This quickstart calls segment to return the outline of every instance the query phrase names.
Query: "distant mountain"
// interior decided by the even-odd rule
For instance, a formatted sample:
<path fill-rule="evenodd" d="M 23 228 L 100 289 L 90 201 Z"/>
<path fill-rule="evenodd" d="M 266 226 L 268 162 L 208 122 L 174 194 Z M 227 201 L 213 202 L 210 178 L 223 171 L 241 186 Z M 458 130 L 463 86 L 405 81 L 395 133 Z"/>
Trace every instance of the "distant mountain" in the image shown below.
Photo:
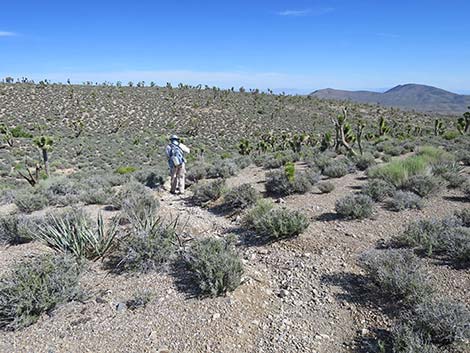
<path fill-rule="evenodd" d="M 470 104 L 470 95 L 461 95 L 450 92 L 434 87 L 416 84 L 407 84 L 397 86 L 383 93 L 367 91 L 350 91 L 330 89 L 331 88 L 314 91 L 311 95 L 318 98 L 338 100 L 348 100 L 356 102 L 382 105 L 396 107 L 409 110 L 413 109 L 419 111 L 430 111 L 440 113 L 448 113 L 459 114 L 465 112 Z"/>

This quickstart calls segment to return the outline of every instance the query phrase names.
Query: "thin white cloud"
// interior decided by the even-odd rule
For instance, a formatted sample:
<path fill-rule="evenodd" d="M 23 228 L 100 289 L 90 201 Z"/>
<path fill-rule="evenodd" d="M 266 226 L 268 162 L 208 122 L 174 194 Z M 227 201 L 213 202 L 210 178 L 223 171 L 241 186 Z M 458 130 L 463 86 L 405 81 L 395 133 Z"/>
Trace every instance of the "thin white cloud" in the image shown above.
<path fill-rule="evenodd" d="M 311 11 L 310 9 L 306 9 L 304 10 L 286 10 L 279 12 L 278 11 L 278 15 L 283 16 L 294 16 L 292 17 L 300 16 L 304 16 L 308 15 Z"/>
<path fill-rule="evenodd" d="M 0 37 L 9 37 L 16 36 L 17 34 L 13 32 L 5 31 L 0 31 Z"/>
<path fill-rule="evenodd" d="M 312 16 L 317 16 L 326 14 L 331 12 L 334 11 L 334 8 L 329 7 L 327 8 L 310 9 L 294 10 L 286 10 L 276 13 L 280 16 L 291 17 Z"/>

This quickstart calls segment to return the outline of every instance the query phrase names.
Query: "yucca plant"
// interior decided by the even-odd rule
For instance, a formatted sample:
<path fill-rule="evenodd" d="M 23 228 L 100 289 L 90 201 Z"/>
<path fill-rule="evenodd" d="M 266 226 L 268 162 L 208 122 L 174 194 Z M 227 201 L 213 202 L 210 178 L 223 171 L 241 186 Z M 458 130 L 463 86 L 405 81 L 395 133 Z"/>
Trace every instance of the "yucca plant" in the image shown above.
<path fill-rule="evenodd" d="M 35 238 L 46 243 L 51 248 L 58 252 L 71 253 L 79 262 L 84 259 L 97 260 L 104 257 L 110 250 L 114 244 L 114 240 L 118 232 L 118 223 L 114 220 L 106 230 L 102 215 L 98 214 L 96 227 L 93 227 L 90 220 L 83 211 L 73 210 L 61 215 L 51 215 L 45 223 L 39 227 L 37 234 L 34 235 Z"/>

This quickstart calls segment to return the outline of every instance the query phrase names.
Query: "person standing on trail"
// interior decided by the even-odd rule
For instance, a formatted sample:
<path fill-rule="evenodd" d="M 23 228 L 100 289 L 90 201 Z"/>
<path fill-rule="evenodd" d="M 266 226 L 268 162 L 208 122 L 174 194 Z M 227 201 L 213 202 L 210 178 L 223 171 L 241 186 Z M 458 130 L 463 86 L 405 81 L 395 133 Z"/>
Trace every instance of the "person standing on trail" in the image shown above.
<path fill-rule="evenodd" d="M 179 137 L 175 135 L 172 135 L 169 140 L 170 141 L 166 148 L 166 153 L 168 160 L 170 170 L 171 182 L 171 187 L 170 192 L 175 195 L 178 189 L 180 194 L 184 194 L 185 188 L 185 175 L 186 171 L 185 166 L 186 161 L 184 157 L 184 153 L 190 153 L 189 148 L 179 141 Z"/>

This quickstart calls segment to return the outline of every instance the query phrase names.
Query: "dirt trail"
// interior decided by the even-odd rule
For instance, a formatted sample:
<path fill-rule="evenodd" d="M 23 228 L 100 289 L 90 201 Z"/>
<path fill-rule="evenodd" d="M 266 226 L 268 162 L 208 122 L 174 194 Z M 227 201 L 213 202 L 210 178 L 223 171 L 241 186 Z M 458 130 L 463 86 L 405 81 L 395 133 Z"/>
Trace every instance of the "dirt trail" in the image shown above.
<path fill-rule="evenodd" d="M 386 328 L 391 321 L 379 299 L 371 302 L 371 294 L 365 287 L 366 282 L 356 264 L 358 256 L 363 252 L 376 246 L 378 241 L 386 240 L 401 231 L 406 223 L 412 219 L 442 216 L 456 209 L 465 207 L 465 203 L 453 201 L 458 192 L 448 191 L 430 200 L 422 212 L 413 210 L 394 213 L 379 207 L 375 219 L 364 221 L 346 221 L 337 219 L 334 212 L 335 200 L 357 190 L 366 182 L 363 173 L 354 173 L 339 179 L 332 179 L 336 189 L 330 194 L 311 193 L 286 197 L 284 206 L 304 212 L 312 220 L 309 228 L 300 237 L 271 244 L 253 244 L 246 241 L 238 244 L 246 267 L 243 284 L 227 297 L 196 299 L 184 271 L 177 265 L 162 273 L 141 275 L 116 275 L 107 273 L 99 263 L 93 265 L 83 279 L 83 285 L 94 294 L 86 303 L 70 303 L 56 310 L 52 317 L 44 316 L 38 323 L 18 332 L 0 334 L 0 352 L 156 352 L 164 348 L 172 352 L 303 352 L 334 353 L 367 351 L 369 337 L 379 328 Z M 189 206 L 190 190 L 187 196 L 175 196 L 164 191 L 157 194 L 162 215 L 169 218 L 178 217 L 186 226 L 185 230 L 194 237 L 223 236 L 239 229 L 236 221 L 202 208 Z M 470 272 L 455 269 L 427 261 L 433 272 L 439 290 L 470 304 Z M 262 192 L 265 170 L 251 166 L 226 182 L 231 187 L 249 182 Z M 45 251 L 37 244 L 33 243 L 0 250 L 0 266 L 3 270 L 11 264 L 11 258 L 18 259 L 20 255 Z M 147 307 L 135 310 L 115 310 L 118 304 L 131 298 L 143 290 L 150 290 L 154 299 Z M 249 239 L 249 234 L 241 232 L 241 239 Z"/>

